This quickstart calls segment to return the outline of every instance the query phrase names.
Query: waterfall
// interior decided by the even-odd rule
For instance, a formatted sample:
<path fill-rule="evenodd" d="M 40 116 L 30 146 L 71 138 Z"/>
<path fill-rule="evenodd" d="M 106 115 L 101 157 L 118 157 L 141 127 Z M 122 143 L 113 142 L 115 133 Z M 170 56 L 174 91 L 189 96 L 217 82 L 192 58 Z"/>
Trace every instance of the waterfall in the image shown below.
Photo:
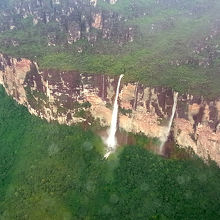
<path fill-rule="evenodd" d="M 178 97 L 178 92 L 174 92 L 174 96 L 173 99 L 174 103 L 173 105 L 172 112 L 169 122 L 168 126 L 165 133 L 164 137 L 161 138 L 160 153 L 162 153 L 163 147 L 167 140 L 169 136 L 173 122 L 176 110 Z"/>
<path fill-rule="evenodd" d="M 110 129 L 109 131 L 109 135 L 107 139 L 107 152 L 104 156 L 106 159 L 110 154 L 110 153 L 114 151 L 117 144 L 117 141 L 115 135 L 117 130 L 117 126 L 118 110 L 118 100 L 120 84 L 121 80 L 124 75 L 120 75 L 118 82 L 116 94 L 114 103 L 112 116 Z"/>

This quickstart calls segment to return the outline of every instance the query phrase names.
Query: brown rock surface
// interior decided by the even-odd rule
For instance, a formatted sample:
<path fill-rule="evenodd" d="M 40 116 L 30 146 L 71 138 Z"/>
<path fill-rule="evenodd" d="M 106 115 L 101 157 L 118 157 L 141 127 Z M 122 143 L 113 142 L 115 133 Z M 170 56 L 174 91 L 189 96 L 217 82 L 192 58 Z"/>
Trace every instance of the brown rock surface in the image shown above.
<path fill-rule="evenodd" d="M 69 125 L 87 120 L 85 114 L 89 112 L 94 118 L 99 119 L 102 126 L 109 126 L 111 121 L 112 107 L 114 99 L 118 78 L 101 75 L 83 74 L 72 71 L 67 72 L 57 71 L 39 71 L 37 65 L 26 59 L 16 59 L 0 55 L 0 82 L 5 88 L 7 93 L 20 103 L 26 106 L 32 114 L 36 115 L 49 121 L 55 120 L 62 124 L 67 124 Z M 178 97 L 176 116 L 173 125 L 173 135 L 176 143 L 183 147 L 190 147 L 200 156 L 205 159 L 210 158 L 214 160 L 220 165 L 220 99 L 214 100 L 207 100 L 202 97 L 194 97 L 190 95 L 183 94 Z M 119 98 L 120 107 L 119 112 L 119 127 L 129 132 L 139 133 L 140 132 L 152 137 L 162 138 L 165 134 L 172 110 L 173 102 L 173 90 L 166 88 L 150 88 L 138 83 L 122 83 Z M 88 102 L 92 106 L 87 106 Z"/>

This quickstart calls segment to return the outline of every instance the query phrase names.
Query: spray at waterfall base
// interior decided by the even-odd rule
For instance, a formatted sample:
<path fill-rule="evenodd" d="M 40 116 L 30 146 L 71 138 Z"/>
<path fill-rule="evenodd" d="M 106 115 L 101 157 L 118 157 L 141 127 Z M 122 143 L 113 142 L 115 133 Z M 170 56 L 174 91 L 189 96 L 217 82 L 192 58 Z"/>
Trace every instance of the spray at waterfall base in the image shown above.
<path fill-rule="evenodd" d="M 116 134 L 117 130 L 118 114 L 118 99 L 120 86 L 121 80 L 123 77 L 123 75 L 120 75 L 118 82 L 115 99 L 114 102 L 110 129 L 108 131 L 108 138 L 103 140 L 104 142 L 107 146 L 107 151 L 105 155 L 104 154 L 104 158 L 108 158 L 110 154 L 114 152 L 116 150 L 117 142 Z M 173 94 L 173 103 L 172 112 L 168 125 L 164 134 L 161 138 L 161 143 L 159 147 L 159 154 L 163 154 L 163 149 L 165 144 L 168 140 L 170 134 L 176 111 L 177 104 L 178 98 L 178 94 L 179 93 L 175 92 Z"/>

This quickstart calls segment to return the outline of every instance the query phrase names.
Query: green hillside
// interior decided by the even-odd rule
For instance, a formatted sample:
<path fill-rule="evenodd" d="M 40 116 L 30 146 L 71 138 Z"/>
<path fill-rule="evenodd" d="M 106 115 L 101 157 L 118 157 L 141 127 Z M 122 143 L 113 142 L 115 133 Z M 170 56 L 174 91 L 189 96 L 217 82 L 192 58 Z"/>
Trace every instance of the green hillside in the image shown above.
<path fill-rule="evenodd" d="M 209 165 L 205 164 L 199 159 L 195 157 L 179 160 L 162 158 L 147 151 L 140 146 L 127 146 L 123 148 L 118 148 L 117 152 L 107 160 L 102 159 L 104 147 L 102 141 L 90 130 L 85 130 L 78 126 L 70 127 L 47 122 L 30 115 L 24 107 L 20 106 L 7 96 L 1 86 L 0 91 L 0 205 L 0 219 L 32 220 L 39 219 L 57 220 L 64 219 L 173 219 L 219 219 L 220 215 L 219 205 L 220 201 L 220 171 L 212 161 Z"/>

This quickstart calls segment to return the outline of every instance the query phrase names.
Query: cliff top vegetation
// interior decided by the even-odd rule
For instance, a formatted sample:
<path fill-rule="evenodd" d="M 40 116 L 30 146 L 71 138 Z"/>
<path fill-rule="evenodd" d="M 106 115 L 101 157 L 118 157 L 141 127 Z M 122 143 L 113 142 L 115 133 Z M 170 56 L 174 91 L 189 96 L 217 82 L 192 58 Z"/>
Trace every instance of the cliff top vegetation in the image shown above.
<path fill-rule="evenodd" d="M 216 0 L 181 0 L 177 1 L 171 0 L 160 0 L 156 1 L 148 0 L 118 0 L 114 5 L 102 0 L 98 0 L 96 7 L 90 5 L 90 1 L 77 0 L 78 4 L 76 7 L 71 1 L 61 0 L 59 5 L 54 3 L 58 1 L 40 1 L 37 7 L 31 8 L 36 3 L 31 0 L 27 1 L 14 0 L 1 2 L 0 24 L 0 51 L 13 56 L 26 57 L 38 61 L 40 68 L 47 69 L 78 70 L 84 72 L 114 74 L 124 73 L 128 81 L 140 81 L 150 86 L 168 86 L 180 92 L 185 92 L 212 97 L 220 95 L 220 74 L 219 70 L 220 60 L 220 25 L 219 20 L 220 2 Z M 102 24 L 97 28 L 93 28 L 94 16 L 97 12 L 101 17 Z M 77 34 L 80 30 L 80 38 L 73 42 L 68 44 L 69 34 Z M 61 13 L 62 9 L 68 11 L 72 6 L 73 12 L 68 16 L 69 12 L 64 15 Z M 103 37 L 106 30 L 109 37 Z M 85 32 L 89 26 L 89 33 Z M 30 13 L 27 6 L 30 5 Z"/>

